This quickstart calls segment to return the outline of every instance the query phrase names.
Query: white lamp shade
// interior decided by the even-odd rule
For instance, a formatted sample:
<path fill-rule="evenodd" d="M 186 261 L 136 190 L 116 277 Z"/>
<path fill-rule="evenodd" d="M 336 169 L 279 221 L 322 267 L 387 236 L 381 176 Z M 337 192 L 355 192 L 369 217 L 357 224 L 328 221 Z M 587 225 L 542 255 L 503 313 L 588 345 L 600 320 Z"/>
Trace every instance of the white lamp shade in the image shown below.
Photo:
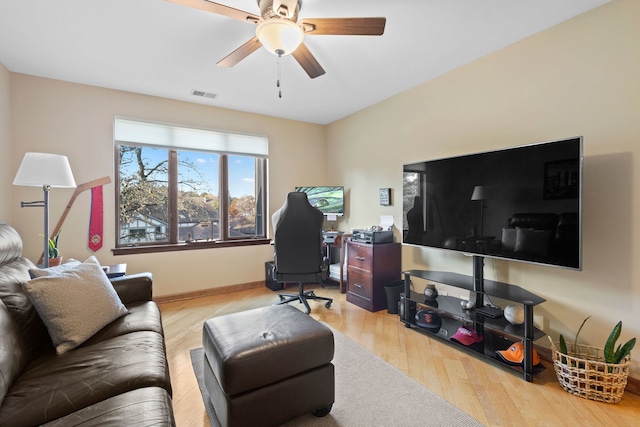
<path fill-rule="evenodd" d="M 302 42 L 304 37 L 304 32 L 302 28 L 296 24 L 286 19 L 269 19 L 259 23 L 256 28 L 256 35 L 264 47 L 270 52 L 277 55 L 279 50 L 282 51 L 281 55 L 287 55 L 293 53 Z"/>
<path fill-rule="evenodd" d="M 489 198 L 490 196 L 490 190 L 489 186 L 475 186 L 474 190 L 471 197 L 471 200 L 485 200 Z"/>
<path fill-rule="evenodd" d="M 63 155 L 45 153 L 27 152 L 24 157 L 13 182 L 13 185 L 24 186 L 34 186 L 41 187 L 47 185 L 51 187 L 66 188 L 75 188 L 76 184 L 67 157 Z"/>

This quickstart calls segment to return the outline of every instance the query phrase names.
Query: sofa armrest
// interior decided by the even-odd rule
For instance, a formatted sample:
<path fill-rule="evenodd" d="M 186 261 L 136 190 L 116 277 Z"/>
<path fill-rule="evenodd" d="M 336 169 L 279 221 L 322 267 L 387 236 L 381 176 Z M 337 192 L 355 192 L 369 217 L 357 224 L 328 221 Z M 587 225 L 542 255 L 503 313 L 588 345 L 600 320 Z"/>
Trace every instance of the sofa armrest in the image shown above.
<path fill-rule="evenodd" d="M 130 303 L 144 301 L 152 301 L 152 286 L 153 278 L 150 272 L 131 275 L 127 275 L 120 277 L 110 279 L 111 282 L 120 298 L 125 305 Z"/>

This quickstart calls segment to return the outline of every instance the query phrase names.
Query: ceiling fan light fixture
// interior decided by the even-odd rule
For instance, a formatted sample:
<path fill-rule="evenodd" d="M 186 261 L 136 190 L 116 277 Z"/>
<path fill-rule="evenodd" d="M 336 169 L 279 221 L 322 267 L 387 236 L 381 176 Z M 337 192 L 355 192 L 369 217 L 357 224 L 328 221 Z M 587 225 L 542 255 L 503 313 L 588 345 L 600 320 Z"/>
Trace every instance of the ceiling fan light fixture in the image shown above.
<path fill-rule="evenodd" d="M 304 31 L 300 26 L 293 22 L 286 19 L 282 19 L 272 18 L 259 23 L 256 28 L 256 35 L 264 47 L 270 52 L 276 55 L 281 56 L 290 54 L 295 51 L 302 42 L 304 37 Z"/>

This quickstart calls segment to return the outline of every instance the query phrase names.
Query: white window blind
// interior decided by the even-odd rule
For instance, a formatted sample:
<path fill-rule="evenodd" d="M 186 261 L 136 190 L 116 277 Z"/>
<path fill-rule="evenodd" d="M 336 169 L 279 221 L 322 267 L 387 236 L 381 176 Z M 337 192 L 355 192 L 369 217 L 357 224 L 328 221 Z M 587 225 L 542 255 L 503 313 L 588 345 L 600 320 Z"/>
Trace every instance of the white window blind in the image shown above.
<path fill-rule="evenodd" d="M 243 134 L 170 125 L 121 118 L 115 117 L 114 122 L 114 141 L 127 144 L 202 151 L 211 151 L 219 153 L 235 155 L 249 155 L 257 157 L 268 157 L 268 138 L 264 136 Z"/>

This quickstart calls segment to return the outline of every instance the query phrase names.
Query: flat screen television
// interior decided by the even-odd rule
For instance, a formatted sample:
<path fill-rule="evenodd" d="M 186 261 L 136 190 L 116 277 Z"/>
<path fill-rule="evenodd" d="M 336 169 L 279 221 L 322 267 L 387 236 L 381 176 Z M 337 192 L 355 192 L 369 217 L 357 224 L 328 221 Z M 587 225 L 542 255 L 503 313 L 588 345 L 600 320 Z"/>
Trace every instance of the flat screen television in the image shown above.
<path fill-rule="evenodd" d="M 576 269 L 582 269 L 582 193 L 583 151 L 582 136 L 499 150 L 405 164 L 403 168 L 403 243 L 461 252 L 467 254 Z"/>
<path fill-rule="evenodd" d="M 344 216 L 344 186 L 311 186 L 309 187 L 296 187 L 294 191 L 306 193 L 310 204 L 320 210 L 325 215 L 329 215 Z"/>

